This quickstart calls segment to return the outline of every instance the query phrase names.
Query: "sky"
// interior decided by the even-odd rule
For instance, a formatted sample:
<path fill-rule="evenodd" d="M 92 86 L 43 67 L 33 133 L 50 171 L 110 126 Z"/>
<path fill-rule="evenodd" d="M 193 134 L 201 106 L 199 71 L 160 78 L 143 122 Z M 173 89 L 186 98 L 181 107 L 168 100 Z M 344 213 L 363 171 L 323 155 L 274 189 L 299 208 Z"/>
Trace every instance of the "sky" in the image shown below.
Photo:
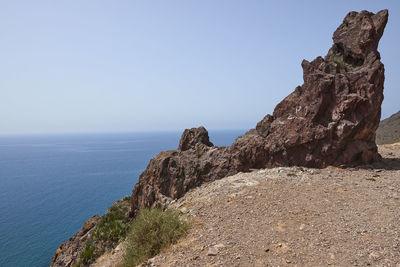
<path fill-rule="evenodd" d="M 310 1 L 204 0 L 200 1 L 178 0 L 141 1 L 59 0 L 40 1 L 0 0 L 0 134 L 108 132 L 161 131 L 181 130 L 202 125 L 209 129 L 248 129 L 253 127 L 298 85 L 303 83 L 301 64 L 302 59 L 312 60 L 327 53 L 332 44 L 332 34 L 349 11 L 389 9 L 389 21 L 379 47 L 386 73 L 382 119 L 400 110 L 400 51 L 400 1 Z"/>

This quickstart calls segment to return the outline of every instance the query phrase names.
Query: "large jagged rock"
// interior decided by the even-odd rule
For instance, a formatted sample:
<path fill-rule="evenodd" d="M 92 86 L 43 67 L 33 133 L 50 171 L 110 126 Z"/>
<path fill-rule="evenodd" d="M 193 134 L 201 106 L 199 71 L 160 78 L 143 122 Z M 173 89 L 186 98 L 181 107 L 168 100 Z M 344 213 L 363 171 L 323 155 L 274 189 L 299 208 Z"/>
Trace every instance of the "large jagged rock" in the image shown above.
<path fill-rule="evenodd" d="M 185 151 L 192 148 L 192 149 L 196 149 L 196 146 L 203 146 L 212 147 L 213 145 L 209 140 L 209 138 L 207 130 L 203 127 L 199 127 L 199 128 L 186 129 L 182 135 L 178 149 L 178 150 Z"/>
<path fill-rule="evenodd" d="M 242 171 L 248 171 L 253 168 L 297 165 L 320 168 L 330 165 L 344 165 L 369 163 L 380 158 L 375 142 L 375 132 L 379 124 L 383 97 L 384 70 L 377 47 L 388 19 L 388 10 L 383 10 L 375 14 L 365 11 L 349 13 L 335 32 L 333 36 L 334 43 L 325 58 L 318 57 L 311 62 L 303 60 L 302 65 L 303 69 L 304 83 L 277 105 L 272 115 L 268 115 L 251 130 L 235 141 L 230 147 L 222 148 L 214 147 L 209 141 L 207 132 L 203 127 L 186 130 L 182 136 L 178 150 L 162 152 L 151 161 L 134 188 L 132 198 L 132 215 L 135 216 L 141 207 L 148 207 L 181 197 L 189 190 L 205 182 L 215 180 Z"/>

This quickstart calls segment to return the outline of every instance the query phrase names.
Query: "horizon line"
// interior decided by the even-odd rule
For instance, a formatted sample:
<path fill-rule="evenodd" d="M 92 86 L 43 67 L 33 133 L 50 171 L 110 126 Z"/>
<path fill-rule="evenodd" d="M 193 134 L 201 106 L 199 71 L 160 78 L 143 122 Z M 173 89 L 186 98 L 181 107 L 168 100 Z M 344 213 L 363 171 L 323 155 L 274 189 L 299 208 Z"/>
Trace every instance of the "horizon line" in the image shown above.
<path fill-rule="evenodd" d="M 0 137 L 23 136 L 44 136 L 49 135 L 47 136 L 60 135 L 82 135 L 105 134 L 135 134 L 158 133 L 178 133 L 182 132 L 186 129 L 191 129 L 189 128 L 183 128 L 181 129 L 176 129 L 174 130 L 170 129 L 164 130 L 160 129 L 156 130 L 143 130 L 121 131 L 81 131 L 83 132 L 77 131 L 55 132 L 26 132 L 20 133 L 22 132 L 12 133 L 0 133 Z M 247 131 L 251 129 L 237 128 L 212 128 L 208 129 L 206 128 L 208 132 L 213 131 Z M 195 126 L 190 128 L 196 128 Z"/>

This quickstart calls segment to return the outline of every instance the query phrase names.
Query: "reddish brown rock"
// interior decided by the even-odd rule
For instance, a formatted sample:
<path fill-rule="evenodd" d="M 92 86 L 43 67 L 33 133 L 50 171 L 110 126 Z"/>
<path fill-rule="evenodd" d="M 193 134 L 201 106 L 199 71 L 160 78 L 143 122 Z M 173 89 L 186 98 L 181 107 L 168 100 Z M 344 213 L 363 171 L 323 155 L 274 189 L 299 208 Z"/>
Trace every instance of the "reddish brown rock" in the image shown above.
<path fill-rule="evenodd" d="M 184 151 L 190 149 L 195 149 L 197 145 L 198 146 L 200 145 L 210 147 L 214 145 L 209 141 L 209 138 L 207 130 L 203 127 L 199 127 L 199 128 L 186 129 L 182 135 L 178 149 L 179 150 Z"/>
<path fill-rule="evenodd" d="M 55 267 L 70 267 L 77 263 L 80 254 L 84 247 L 85 242 L 89 235 L 91 231 L 97 223 L 100 217 L 96 215 L 84 223 L 83 228 L 77 232 L 74 236 L 64 243 L 63 242 L 56 251 L 51 263 L 50 266 Z"/>
<path fill-rule="evenodd" d="M 358 164 L 369 163 L 380 158 L 375 142 L 375 133 L 379 123 L 383 98 L 384 70 L 377 47 L 388 19 L 388 10 L 383 10 L 375 14 L 365 11 L 349 13 L 335 32 L 333 36 L 334 43 L 325 58 L 318 57 L 311 62 L 303 60 L 302 64 L 303 70 L 304 84 L 296 89 L 277 105 L 272 115 L 268 115 L 251 130 L 235 141 L 229 148 L 215 148 L 209 140 L 207 132 L 203 127 L 185 130 L 180 142 L 178 150 L 163 152 L 151 160 L 146 170 L 142 173 L 138 182 L 134 188 L 132 198 L 132 213 L 134 217 L 141 208 L 163 203 L 167 200 L 182 197 L 188 190 L 205 182 L 215 180 L 242 171 L 248 171 L 253 168 L 297 165 L 321 168 L 329 165 Z"/>

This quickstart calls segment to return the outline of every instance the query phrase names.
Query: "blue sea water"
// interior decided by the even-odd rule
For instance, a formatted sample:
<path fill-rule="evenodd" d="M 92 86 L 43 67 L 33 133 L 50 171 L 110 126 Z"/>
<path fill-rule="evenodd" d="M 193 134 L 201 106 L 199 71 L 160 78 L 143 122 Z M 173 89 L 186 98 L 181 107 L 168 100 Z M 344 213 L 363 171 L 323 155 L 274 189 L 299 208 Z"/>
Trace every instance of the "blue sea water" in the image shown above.
<path fill-rule="evenodd" d="M 146 167 L 150 159 L 163 150 L 176 149 L 181 134 L 177 132 L 159 133 L 146 133 L 58 135 L 10 136 L 0 137 L 0 267 L 39 266 L 48 266 L 57 247 L 80 229 L 85 221 L 95 214 L 103 214 L 112 203 L 130 193 L 140 174 Z M 216 146 L 229 145 L 245 131 L 237 130 L 235 131 L 210 131 L 210 139 Z"/>

